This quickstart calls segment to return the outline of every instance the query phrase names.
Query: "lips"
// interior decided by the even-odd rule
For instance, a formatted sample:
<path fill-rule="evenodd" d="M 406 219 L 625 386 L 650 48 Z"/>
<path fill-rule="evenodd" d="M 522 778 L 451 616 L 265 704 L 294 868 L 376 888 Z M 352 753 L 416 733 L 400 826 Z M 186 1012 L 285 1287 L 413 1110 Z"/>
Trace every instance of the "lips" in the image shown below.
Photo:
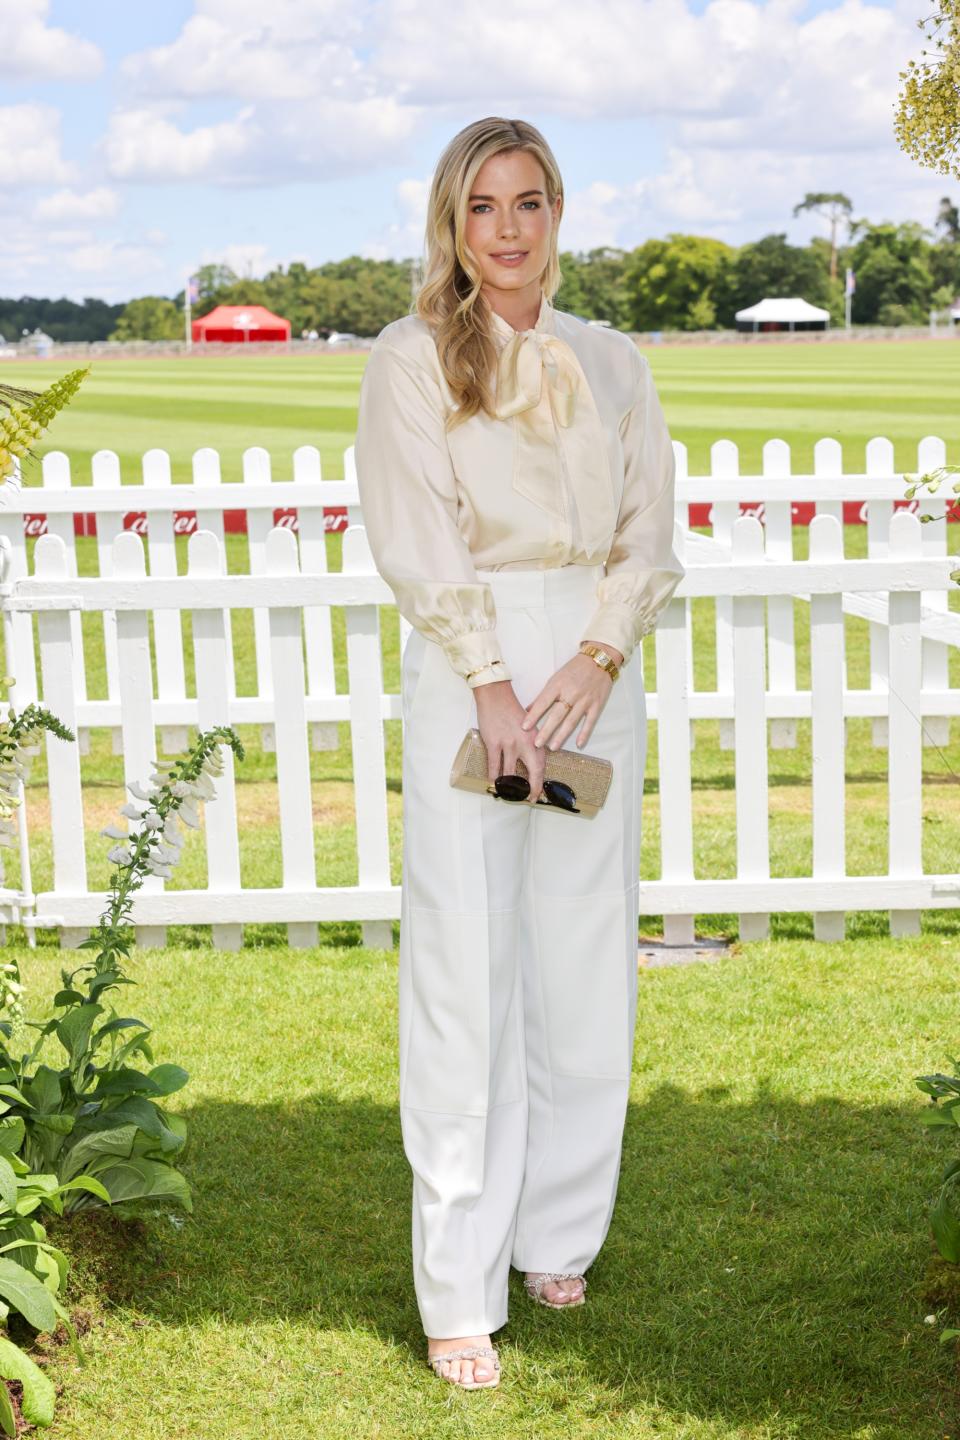
<path fill-rule="evenodd" d="M 492 258 L 498 258 L 503 259 L 512 258 L 524 258 L 530 252 L 492 252 Z"/>

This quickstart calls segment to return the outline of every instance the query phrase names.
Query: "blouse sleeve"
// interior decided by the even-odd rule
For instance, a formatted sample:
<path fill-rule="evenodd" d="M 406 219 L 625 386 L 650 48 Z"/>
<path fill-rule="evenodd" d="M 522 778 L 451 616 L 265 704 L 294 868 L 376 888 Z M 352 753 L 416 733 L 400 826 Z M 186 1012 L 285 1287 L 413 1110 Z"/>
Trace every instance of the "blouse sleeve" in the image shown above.
<path fill-rule="evenodd" d="M 513 677 L 502 657 L 497 636 L 495 603 L 490 585 L 479 580 L 468 547 L 456 524 L 457 500 L 455 477 L 445 435 L 440 388 L 434 376 L 400 350 L 380 340 L 372 346 L 361 383 L 355 451 L 356 470 L 365 527 L 378 571 L 394 593 L 398 609 L 416 630 L 441 646 L 451 666 L 472 688 Z"/>
<path fill-rule="evenodd" d="M 625 480 L 621 506 L 606 569 L 597 586 L 597 605 L 581 639 L 608 643 L 623 653 L 625 665 L 642 637 L 651 631 L 686 571 L 673 548 L 675 458 L 666 421 L 646 357 L 633 347 L 637 397 L 622 423 Z"/>

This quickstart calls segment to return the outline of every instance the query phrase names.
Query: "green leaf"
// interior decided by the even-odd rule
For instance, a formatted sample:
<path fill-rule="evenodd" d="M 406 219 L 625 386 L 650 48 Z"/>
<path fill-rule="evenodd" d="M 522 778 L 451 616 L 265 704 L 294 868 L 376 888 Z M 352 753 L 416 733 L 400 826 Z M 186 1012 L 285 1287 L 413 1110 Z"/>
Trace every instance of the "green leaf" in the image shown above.
<path fill-rule="evenodd" d="M 164 1093 L 156 1088 L 152 1080 L 142 1072 L 128 1067 L 123 1067 L 116 1070 L 107 1071 L 102 1074 L 93 1093 L 94 1098 L 98 1099 L 109 1096 L 124 1096 L 142 1094 L 150 1096 Z"/>
<path fill-rule="evenodd" d="M 97 1048 L 103 1038 L 112 1033 L 125 1028 L 139 1027 L 147 1034 L 151 1033 L 150 1028 L 142 1021 L 132 1018 L 116 1018 L 106 1023 L 95 1032 L 92 1037 L 92 1048 Z"/>
<path fill-rule="evenodd" d="M 121 1124 L 116 1126 L 103 1126 L 81 1137 L 70 1148 L 61 1172 L 65 1180 L 75 1176 L 92 1161 L 104 1155 L 119 1156 L 129 1156 L 137 1130 L 136 1124 Z"/>
<path fill-rule="evenodd" d="M 76 1176 L 59 1187 L 61 1191 L 84 1190 L 97 1195 L 108 1203 L 111 1197 L 101 1182 L 91 1175 Z"/>
<path fill-rule="evenodd" d="M 0 1199 L 12 1212 L 15 1208 L 17 1203 L 17 1178 L 8 1160 L 0 1155 Z"/>
<path fill-rule="evenodd" d="M 153 1093 L 163 1096 L 171 1094 L 183 1088 L 189 1080 L 189 1073 L 180 1066 L 173 1064 L 161 1064 L 154 1067 L 149 1074 L 149 1079 L 154 1082 L 155 1089 Z"/>
<path fill-rule="evenodd" d="M 0 1337 L 0 1375 L 9 1380 L 18 1380 L 22 1387 L 21 1409 L 25 1419 L 37 1426 L 48 1427 L 52 1424 L 54 1416 L 55 1388 L 48 1376 L 22 1350 L 6 1337 Z M 15 1430 L 7 1433 L 15 1434 Z"/>
<path fill-rule="evenodd" d="M 12 1100 L 23 1105 L 30 1106 L 30 1103 L 23 1094 L 16 1086 L 4 1084 L 0 1084 L 0 1095 Z"/>
<path fill-rule="evenodd" d="M 36 1330 L 44 1332 L 54 1330 L 56 1323 L 56 1314 L 49 1291 L 35 1276 L 14 1261 L 0 1258 L 0 1293 Z"/>
<path fill-rule="evenodd" d="M 149 1199 L 167 1199 L 191 1213 L 193 1208 L 190 1188 L 184 1176 L 171 1165 L 142 1158 L 134 1158 L 100 1170 L 99 1175 L 109 1192 L 112 1204 Z"/>
<path fill-rule="evenodd" d="M 937 1247 L 944 1258 L 954 1264 L 960 1262 L 960 1225 L 949 1208 L 944 1189 L 930 1210 L 930 1221 Z"/>
<path fill-rule="evenodd" d="M 156 1105 L 147 1098 L 134 1096 L 126 1100 L 108 1112 L 112 1118 L 134 1123 L 146 1134 L 159 1141 L 163 1150 L 172 1153 L 181 1148 L 182 1138 L 166 1125 Z"/>
<path fill-rule="evenodd" d="M 46 1114 L 37 1114 L 31 1117 L 34 1125 L 44 1128 L 54 1133 L 64 1135 L 71 1133 L 74 1127 L 75 1121 L 74 1117 L 66 1113 L 59 1112 Z"/>
<path fill-rule="evenodd" d="M 59 1008 L 68 1005 L 84 1003 L 86 997 L 79 991 L 72 989 L 61 989 L 55 996 L 52 1002 L 55 1008 Z"/>
<path fill-rule="evenodd" d="M 16 1437 L 17 1433 L 17 1424 L 7 1384 L 3 1383 L 0 1387 L 0 1428 L 5 1436 Z"/>
<path fill-rule="evenodd" d="M 96 1020 L 103 1012 L 103 1007 L 92 1003 L 85 1003 L 68 1012 L 56 1025 L 56 1034 L 70 1057 L 71 1063 L 76 1064 L 78 1060 L 87 1050 L 91 1031 Z"/>
<path fill-rule="evenodd" d="M 61 1102 L 60 1074 L 46 1065 L 40 1065 L 26 1087 L 33 1105 L 40 1111 L 49 1112 L 57 1110 Z"/>

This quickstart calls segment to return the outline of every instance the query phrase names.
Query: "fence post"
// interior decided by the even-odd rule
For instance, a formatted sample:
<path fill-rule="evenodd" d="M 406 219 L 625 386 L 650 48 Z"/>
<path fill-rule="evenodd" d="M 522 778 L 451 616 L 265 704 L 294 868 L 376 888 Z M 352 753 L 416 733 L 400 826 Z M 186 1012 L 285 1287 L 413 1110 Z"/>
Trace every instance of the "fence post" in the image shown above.
<path fill-rule="evenodd" d="M 655 631 L 657 687 L 657 729 L 661 846 L 661 877 L 664 882 L 687 884 L 694 895 L 691 760 L 688 673 L 689 600 L 683 597 L 670 599 Z M 693 945 L 695 938 L 695 914 L 663 914 L 664 944 L 668 946 Z M 679 559 L 684 562 L 685 554 L 680 541 Z"/>
<path fill-rule="evenodd" d="M 203 608 L 192 611 L 199 730 L 205 730 L 230 723 L 229 661 L 224 610 Z M 204 807 L 204 825 L 206 845 L 208 888 L 218 895 L 239 891 L 241 886 L 239 843 L 233 752 L 226 745 L 222 749 L 223 773 L 212 781 L 216 791 L 216 802 Z M 210 531 L 197 531 L 188 542 L 188 572 L 191 577 L 215 578 L 223 576 L 222 546 Z M 241 924 L 212 922 L 212 937 L 215 948 L 236 951 L 242 946 L 243 928 Z"/>
<path fill-rule="evenodd" d="M 894 512 L 892 500 L 870 500 L 867 504 L 867 534 L 868 554 L 870 558 L 883 558 L 888 555 L 891 520 Z M 874 691 L 886 691 L 888 678 L 888 655 L 889 633 L 881 624 L 869 623 L 870 671 L 870 688 Z M 892 443 L 884 437 L 874 437 L 866 445 L 866 473 L 870 476 L 890 475 L 894 466 L 894 452 Z M 888 719 L 884 716 L 877 716 L 871 722 L 872 742 L 875 747 L 882 748 L 888 745 Z"/>
<path fill-rule="evenodd" d="M 383 680 L 378 607 L 374 605 L 346 606 L 346 634 L 351 743 L 357 839 L 358 885 L 379 888 L 391 886 L 383 717 Z M 349 526 L 343 537 L 343 572 L 351 575 L 376 573 L 364 526 Z M 393 948 L 392 923 L 388 920 L 363 921 L 363 945 L 373 948 Z"/>
<path fill-rule="evenodd" d="M 156 610 L 152 617 L 155 648 L 158 702 L 186 700 L 183 635 L 180 610 Z M 173 515 L 172 511 L 154 511 L 147 514 L 147 544 L 151 577 L 176 577 L 177 569 Z M 170 455 L 162 449 L 151 449 L 142 456 L 143 483 L 147 486 L 168 489 L 171 485 Z M 160 731 L 162 747 L 170 754 L 185 750 L 188 742 L 187 727 L 183 725 L 164 725 Z"/>
<path fill-rule="evenodd" d="M 733 621 L 732 596 L 720 596 L 715 599 L 716 686 L 720 694 L 728 695 L 732 692 L 734 679 L 732 627 Z M 731 545 L 733 528 L 740 514 L 738 501 L 714 501 L 711 508 L 712 530 L 714 539 L 727 546 Z M 735 442 L 720 440 L 711 445 L 711 476 L 718 478 L 736 478 L 739 474 L 739 453 Z M 722 718 L 718 720 L 720 749 L 732 749 L 735 743 L 734 721 Z"/>
<path fill-rule="evenodd" d="M 917 497 L 918 515 L 928 514 L 936 518 L 921 525 L 922 555 L 939 557 L 947 554 L 946 501 L 942 495 L 927 495 L 923 492 Z M 922 638 L 922 689 L 949 690 L 949 647 L 932 640 Z M 917 473 L 925 473 L 947 463 L 945 442 L 937 437 L 924 437 L 918 444 Z M 923 745 L 945 747 L 950 743 L 950 717 L 927 715 L 924 724 Z M 947 590 L 921 592 L 921 608 L 942 613 L 949 611 Z"/>
<path fill-rule="evenodd" d="M 74 895 L 88 893 L 85 848 L 85 833 L 79 747 L 49 734 L 45 736 L 53 859 L 53 891 L 59 894 Z M 72 731 L 76 734 L 76 706 L 71 658 L 72 648 L 71 613 L 65 610 L 48 610 L 37 613 L 43 703 Z M 35 575 L 45 579 L 67 579 L 69 574 L 66 546 L 59 537 L 49 534 L 38 539 L 35 551 Z M 71 948 L 82 943 L 88 932 L 79 927 L 60 927 L 60 947 Z"/>
<path fill-rule="evenodd" d="M 841 593 L 810 595 L 811 708 L 813 879 L 833 880 L 845 877 L 845 797 L 844 624 Z M 833 514 L 816 514 L 809 527 L 810 560 L 828 563 L 843 560 L 843 537 L 840 523 Z M 813 914 L 814 934 L 817 941 L 842 940 L 845 935 L 845 915 L 843 911 L 815 910 Z"/>
<path fill-rule="evenodd" d="M 283 889 L 316 889 L 316 868 L 310 759 L 306 727 L 304 671 L 300 608 L 271 607 L 268 612 L 269 649 L 272 666 L 272 691 L 275 708 L 275 746 L 280 814 Z M 267 536 L 264 555 L 265 573 L 275 576 L 298 574 L 296 539 L 291 531 L 276 527 Z M 287 924 L 289 945 L 306 949 L 317 944 L 318 928 L 314 921 L 300 921 Z"/>
<path fill-rule="evenodd" d="M 737 877 L 745 881 L 769 881 L 768 768 L 765 663 L 765 596 L 757 595 L 733 596 L 733 670 L 732 683 L 734 702 Z M 732 566 L 762 562 L 764 555 L 764 533 L 759 521 L 750 516 L 741 516 L 732 527 Z M 739 915 L 739 932 L 741 940 L 756 940 L 769 938 L 769 914 L 746 912 Z"/>
<path fill-rule="evenodd" d="M 889 596 L 889 655 L 887 668 L 889 705 L 888 752 L 888 811 L 889 877 L 914 879 L 922 873 L 922 744 L 921 693 L 922 659 L 920 627 L 921 592 L 890 591 Z M 902 510 L 893 515 L 889 535 L 889 557 L 903 560 L 919 558 L 922 550 L 921 525 L 915 515 Z M 896 936 L 911 936 L 921 933 L 919 910 L 890 910 L 890 932 Z"/>
<path fill-rule="evenodd" d="M 310 697 L 331 696 L 336 693 L 336 683 L 332 636 L 332 615 L 331 606 L 308 606 L 304 610 L 304 626 L 307 667 L 307 692 Z M 324 574 L 328 572 L 325 520 L 323 510 L 299 507 L 297 525 L 301 574 Z M 295 486 L 319 487 L 323 484 L 320 452 L 315 446 L 299 446 L 293 457 L 293 477 Z M 336 721 L 311 723 L 311 745 L 314 750 L 337 750 L 339 746 L 339 728 Z"/>
<path fill-rule="evenodd" d="M 153 716 L 153 690 L 148 611 L 115 611 L 124 780 L 128 786 L 132 781 L 147 785 L 157 755 Z M 112 548 L 111 571 L 116 577 L 136 581 L 145 578 L 145 552 L 140 536 L 131 530 L 117 535 Z M 140 924 L 136 926 L 137 945 L 160 948 L 166 944 L 166 927 Z M 152 875 L 145 877 L 140 894 L 162 893 L 165 887 L 162 877 Z"/>
<path fill-rule="evenodd" d="M 762 510 L 767 555 L 774 560 L 788 562 L 793 560 L 792 501 L 787 488 L 791 473 L 791 456 L 789 444 L 781 439 L 770 439 L 763 444 L 762 475 L 784 481 L 786 499 L 765 502 Z M 796 695 L 796 658 L 793 596 L 788 595 L 767 597 L 769 689 L 771 693 Z M 795 718 L 772 718 L 770 722 L 770 745 L 775 748 L 796 748 L 797 723 Z"/>
<path fill-rule="evenodd" d="M 99 513 L 97 517 L 97 549 L 100 575 L 108 578 L 112 573 L 113 542 L 122 531 L 122 517 L 118 514 Z M 102 615 L 108 698 L 116 701 L 119 694 L 119 680 L 117 646 L 117 618 L 115 612 L 105 610 Z M 92 479 L 94 489 L 118 489 L 121 484 L 119 458 L 114 451 L 100 450 L 92 458 Z M 120 753 L 122 742 L 121 727 L 111 727 L 111 741 L 114 754 Z"/>

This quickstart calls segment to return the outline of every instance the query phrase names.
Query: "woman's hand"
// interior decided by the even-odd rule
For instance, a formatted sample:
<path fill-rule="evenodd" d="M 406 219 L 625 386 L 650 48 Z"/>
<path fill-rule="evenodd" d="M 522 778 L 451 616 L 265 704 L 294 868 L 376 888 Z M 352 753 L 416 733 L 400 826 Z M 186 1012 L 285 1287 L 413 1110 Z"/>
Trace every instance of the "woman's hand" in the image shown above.
<path fill-rule="evenodd" d="M 535 803 L 541 792 L 545 765 L 544 751 L 535 745 L 534 736 L 522 727 L 527 713 L 518 700 L 510 680 L 502 680 L 474 687 L 479 729 L 487 752 L 489 782 L 493 782 L 499 774 L 516 774 L 518 758 L 523 760 L 531 786 L 527 803 Z"/>
<path fill-rule="evenodd" d="M 547 715 L 536 736 L 535 745 L 540 751 L 545 746 L 553 750 L 560 748 L 579 723 L 583 722 L 577 740 L 578 747 L 585 745 L 609 697 L 614 681 L 590 656 L 579 652 L 554 673 L 528 707 L 522 729 L 531 732 L 541 716 Z M 622 654 L 605 643 L 603 647 L 620 666 L 623 662 Z"/>

